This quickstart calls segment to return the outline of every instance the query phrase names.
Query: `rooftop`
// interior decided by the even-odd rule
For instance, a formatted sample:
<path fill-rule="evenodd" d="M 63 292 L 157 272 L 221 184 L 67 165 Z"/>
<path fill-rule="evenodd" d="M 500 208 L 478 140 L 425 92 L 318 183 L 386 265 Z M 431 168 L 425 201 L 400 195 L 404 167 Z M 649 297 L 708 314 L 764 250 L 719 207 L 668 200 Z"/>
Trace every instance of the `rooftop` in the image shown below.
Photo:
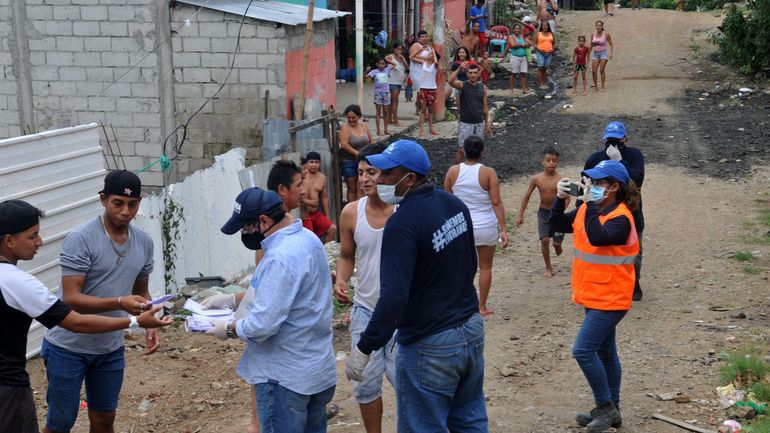
<path fill-rule="evenodd" d="M 308 6 L 268 0 L 253 0 L 246 16 L 259 20 L 293 26 L 307 23 Z M 244 14 L 250 0 L 177 0 L 178 3 L 220 11 L 241 16 Z M 313 15 L 313 21 L 318 22 L 329 19 L 343 17 L 349 14 L 349 12 L 341 12 L 315 7 Z"/>

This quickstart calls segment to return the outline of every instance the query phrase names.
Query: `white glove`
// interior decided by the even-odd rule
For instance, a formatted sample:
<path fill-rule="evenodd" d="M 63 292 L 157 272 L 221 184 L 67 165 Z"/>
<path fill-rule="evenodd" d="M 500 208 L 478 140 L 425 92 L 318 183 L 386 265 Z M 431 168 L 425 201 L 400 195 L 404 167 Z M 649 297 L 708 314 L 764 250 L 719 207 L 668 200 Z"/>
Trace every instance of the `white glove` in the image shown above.
<path fill-rule="evenodd" d="M 567 178 L 562 178 L 557 184 L 557 197 L 563 199 L 567 198 L 569 195 L 571 179 Z"/>
<path fill-rule="evenodd" d="M 594 199 L 591 193 L 592 182 L 590 178 L 583 176 L 582 180 L 583 188 L 583 195 L 580 199 L 586 203 L 594 201 Z"/>
<path fill-rule="evenodd" d="M 611 145 L 607 147 L 605 152 L 607 156 L 611 159 L 615 161 L 620 161 L 622 158 L 621 154 L 616 145 Z"/>
<path fill-rule="evenodd" d="M 205 334 L 213 336 L 221 340 L 226 340 L 229 338 L 226 333 L 228 322 L 225 320 L 210 320 L 213 326 L 213 327 L 205 332 Z"/>
<path fill-rule="evenodd" d="M 200 302 L 201 306 L 205 309 L 223 309 L 225 308 L 233 310 L 236 308 L 235 294 L 219 294 L 215 295 L 212 295 Z"/>
<path fill-rule="evenodd" d="M 363 372 L 369 360 L 369 355 L 363 354 L 355 345 L 347 360 L 345 372 L 346 376 L 349 380 L 359 381 L 363 381 Z"/>

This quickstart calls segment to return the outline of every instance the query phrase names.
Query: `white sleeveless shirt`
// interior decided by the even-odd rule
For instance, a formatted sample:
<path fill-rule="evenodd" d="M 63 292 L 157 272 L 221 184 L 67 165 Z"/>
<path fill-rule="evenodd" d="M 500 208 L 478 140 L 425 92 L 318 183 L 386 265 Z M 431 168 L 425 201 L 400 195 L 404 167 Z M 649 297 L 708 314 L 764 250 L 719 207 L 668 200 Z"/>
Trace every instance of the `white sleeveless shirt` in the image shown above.
<path fill-rule="evenodd" d="M 471 166 L 461 162 L 458 177 L 452 188 L 452 193 L 462 201 L 468 208 L 471 216 L 473 229 L 497 227 L 498 222 L 494 212 L 488 192 L 481 187 L 479 180 L 479 173 L 484 164 L 478 163 Z"/>
<path fill-rule="evenodd" d="M 384 227 L 376 230 L 370 226 L 366 217 L 366 205 L 369 197 L 363 197 L 358 201 L 356 225 L 354 232 L 354 241 L 356 245 L 355 259 L 358 278 L 358 285 L 355 289 L 354 301 L 368 309 L 374 311 L 380 292 L 380 259 L 383 233 Z"/>

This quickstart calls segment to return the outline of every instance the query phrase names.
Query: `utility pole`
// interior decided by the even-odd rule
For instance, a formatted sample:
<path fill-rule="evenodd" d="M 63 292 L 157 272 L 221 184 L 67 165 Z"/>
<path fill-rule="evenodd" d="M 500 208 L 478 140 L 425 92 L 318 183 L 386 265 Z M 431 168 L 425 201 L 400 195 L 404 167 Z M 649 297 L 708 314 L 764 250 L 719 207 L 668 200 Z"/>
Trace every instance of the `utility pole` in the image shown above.
<path fill-rule="evenodd" d="M 433 14 L 434 26 L 433 44 L 434 50 L 442 56 L 437 65 L 436 79 L 437 91 L 437 98 L 434 107 L 434 120 L 441 121 L 445 119 L 445 93 L 444 89 L 446 81 L 445 70 L 443 66 L 445 64 L 444 41 L 444 34 L 445 30 L 444 19 L 444 0 L 433 0 L 433 8 L 434 6 Z"/>
<path fill-rule="evenodd" d="M 313 29 L 314 0 L 308 0 L 308 6 L 307 19 L 304 46 L 304 51 L 302 67 L 302 73 L 300 86 L 299 113 L 295 113 L 295 118 L 301 121 L 304 117 L 305 99 L 308 71 L 310 53 L 312 45 Z"/>
<path fill-rule="evenodd" d="M 355 0 L 355 35 L 356 57 L 356 71 L 357 93 L 357 102 L 359 107 L 363 107 L 363 83 L 364 81 L 363 72 L 364 53 L 363 48 L 364 35 L 363 22 L 363 14 L 364 10 L 363 5 L 363 0 Z"/>

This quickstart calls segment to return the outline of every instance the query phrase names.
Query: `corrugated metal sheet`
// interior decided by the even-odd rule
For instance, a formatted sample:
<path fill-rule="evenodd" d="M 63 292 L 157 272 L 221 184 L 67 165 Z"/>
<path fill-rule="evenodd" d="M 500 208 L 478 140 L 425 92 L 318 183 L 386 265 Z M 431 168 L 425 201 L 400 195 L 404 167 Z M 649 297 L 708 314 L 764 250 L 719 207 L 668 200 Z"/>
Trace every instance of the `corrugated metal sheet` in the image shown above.
<path fill-rule="evenodd" d="M 57 290 L 60 283 L 59 255 L 61 243 L 67 234 L 80 224 L 100 213 L 101 207 L 97 193 L 103 185 L 103 177 L 106 173 L 96 123 L 69 128 L 49 131 L 36 134 L 0 140 L 0 201 L 11 199 L 22 199 L 43 210 L 45 215 L 41 223 L 41 233 L 44 243 L 32 261 L 20 263 L 20 267 L 34 275 L 52 290 Z M 45 327 L 34 321 L 28 338 L 27 357 L 38 354 Z"/>
<path fill-rule="evenodd" d="M 280 23 L 286 25 L 297 25 L 306 24 L 308 7 L 303 5 L 299 5 L 277 1 L 261 0 L 254 0 L 249 8 L 247 16 L 259 20 Z M 242 16 L 250 0 L 176 0 L 180 3 L 206 8 Z M 318 22 L 328 19 L 343 17 L 350 14 L 349 12 L 341 12 L 320 8 L 314 8 L 313 21 Z"/>

